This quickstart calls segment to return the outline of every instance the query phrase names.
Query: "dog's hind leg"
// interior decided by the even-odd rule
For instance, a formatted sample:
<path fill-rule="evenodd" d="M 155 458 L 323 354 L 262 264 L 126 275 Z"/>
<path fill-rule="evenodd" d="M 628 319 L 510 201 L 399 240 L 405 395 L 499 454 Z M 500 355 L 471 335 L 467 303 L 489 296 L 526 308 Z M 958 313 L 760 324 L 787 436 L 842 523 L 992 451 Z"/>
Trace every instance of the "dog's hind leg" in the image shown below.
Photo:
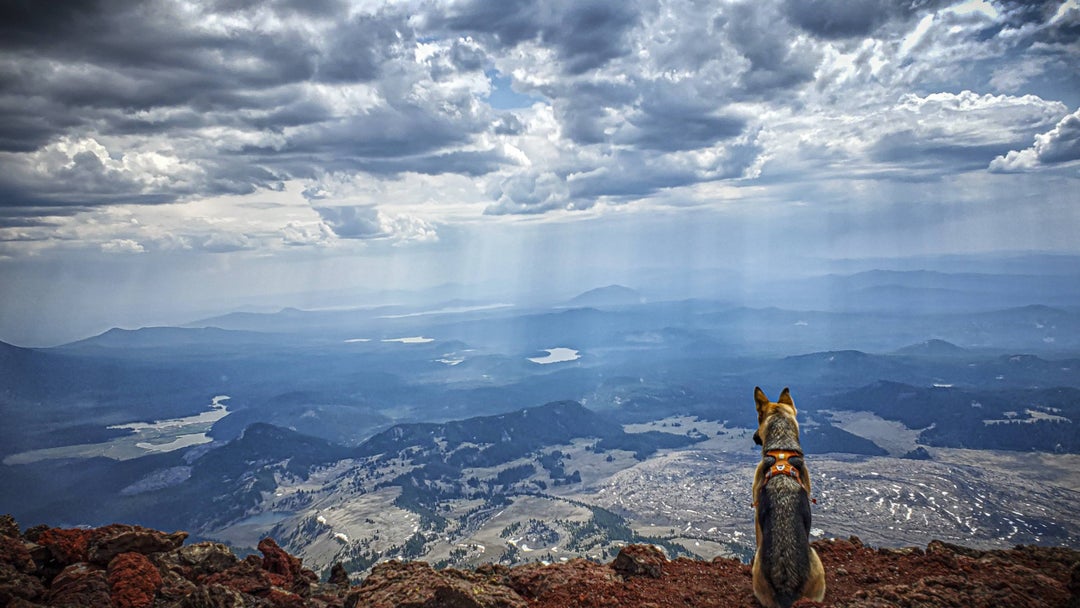
<path fill-rule="evenodd" d="M 760 604 L 766 608 L 779 608 L 770 585 L 766 579 L 762 567 L 761 551 L 759 548 L 755 555 L 752 566 L 752 583 L 754 595 Z"/>
<path fill-rule="evenodd" d="M 803 590 L 803 596 L 817 602 L 823 601 L 826 589 L 825 576 L 823 565 L 818 555 L 814 549 L 810 547 L 810 567 L 809 578 Z"/>

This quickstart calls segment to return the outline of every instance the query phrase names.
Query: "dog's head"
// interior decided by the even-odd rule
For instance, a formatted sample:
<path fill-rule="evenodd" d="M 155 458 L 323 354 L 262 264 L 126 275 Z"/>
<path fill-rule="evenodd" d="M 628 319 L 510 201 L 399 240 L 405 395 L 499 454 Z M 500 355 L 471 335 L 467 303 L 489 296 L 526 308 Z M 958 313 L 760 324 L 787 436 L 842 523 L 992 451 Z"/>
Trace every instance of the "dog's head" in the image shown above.
<path fill-rule="evenodd" d="M 754 395 L 758 417 L 759 426 L 753 437 L 755 443 L 759 445 L 763 445 L 763 439 L 761 434 L 764 430 L 766 421 L 772 416 L 780 414 L 783 415 L 788 415 L 795 419 L 797 413 L 788 388 L 784 388 L 776 402 L 771 402 L 760 387 L 756 387 Z"/>

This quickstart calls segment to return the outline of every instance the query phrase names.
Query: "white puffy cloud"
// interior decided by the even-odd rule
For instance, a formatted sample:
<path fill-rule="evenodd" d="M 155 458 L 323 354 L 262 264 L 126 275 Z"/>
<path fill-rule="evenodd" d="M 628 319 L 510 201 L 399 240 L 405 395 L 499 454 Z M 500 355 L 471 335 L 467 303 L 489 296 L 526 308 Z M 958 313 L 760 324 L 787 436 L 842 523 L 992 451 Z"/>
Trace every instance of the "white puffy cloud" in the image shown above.
<path fill-rule="evenodd" d="M 141 244 L 134 240 L 128 239 L 114 239 L 101 244 L 101 250 L 107 253 L 144 253 L 145 249 Z"/>
<path fill-rule="evenodd" d="M 1080 109 L 1061 119 L 1050 131 L 1036 135 L 1034 144 L 1030 147 L 1019 150 L 1011 150 L 1006 154 L 993 158 L 988 167 L 989 171 L 1002 173 L 1030 171 L 1080 160 Z"/>

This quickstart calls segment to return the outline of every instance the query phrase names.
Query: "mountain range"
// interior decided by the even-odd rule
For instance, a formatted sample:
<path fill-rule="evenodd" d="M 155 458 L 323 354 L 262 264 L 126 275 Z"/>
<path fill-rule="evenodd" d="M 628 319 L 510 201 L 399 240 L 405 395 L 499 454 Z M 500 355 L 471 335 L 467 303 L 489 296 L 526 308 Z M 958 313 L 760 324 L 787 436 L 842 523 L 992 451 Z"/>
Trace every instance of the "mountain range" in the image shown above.
<path fill-rule="evenodd" d="M 268 533 L 319 571 L 337 561 L 363 573 L 385 558 L 426 559 L 442 567 L 613 558 L 627 542 L 663 546 L 670 555 L 749 557 L 752 539 L 746 532 L 746 483 L 759 457 L 749 437 L 757 423 L 750 397 L 754 385 L 774 394 L 789 385 L 798 403 L 803 445 L 821 476 L 815 525 L 822 536 L 859 535 L 881 545 L 924 544 L 934 538 L 991 549 L 1026 542 L 1070 545 L 1080 527 L 1071 509 L 1078 484 L 1069 460 L 1080 452 L 1080 313 L 1067 288 L 1043 298 L 1062 277 L 885 271 L 826 277 L 786 286 L 797 297 L 780 300 L 730 293 L 730 298 L 665 299 L 654 289 L 607 286 L 546 306 L 522 306 L 472 299 L 367 308 L 229 314 L 180 327 L 116 329 L 57 348 L 28 349 L 0 343 L 0 508 L 24 520 L 93 527 L 118 520 L 165 529 L 181 529 L 249 551 Z M 927 295 L 913 308 L 874 300 L 897 286 L 906 292 L 952 290 L 964 294 L 945 303 Z M 992 460 L 999 475 L 975 475 L 981 458 Z M 979 298 L 1017 285 L 1008 299 Z M 954 487 L 957 470 L 966 474 L 964 488 Z"/>

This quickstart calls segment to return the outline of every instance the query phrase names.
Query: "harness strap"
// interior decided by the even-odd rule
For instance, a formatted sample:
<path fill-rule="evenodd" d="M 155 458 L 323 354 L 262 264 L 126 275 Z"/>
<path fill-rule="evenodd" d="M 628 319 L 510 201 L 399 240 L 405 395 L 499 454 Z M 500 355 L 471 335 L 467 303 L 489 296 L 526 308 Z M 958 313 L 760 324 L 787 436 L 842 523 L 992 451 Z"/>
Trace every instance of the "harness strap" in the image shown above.
<path fill-rule="evenodd" d="M 795 450 L 769 450 L 764 455 L 774 458 L 774 463 L 764 475 L 761 490 L 763 491 L 765 486 L 771 478 L 777 475 L 786 475 L 791 477 L 801 484 L 801 477 L 798 468 L 790 464 L 789 459 L 792 457 L 803 457 L 803 452 Z M 756 496 L 752 506 L 756 507 L 758 503 Z M 817 504 L 816 498 L 810 498 L 812 504 Z"/>
<path fill-rule="evenodd" d="M 773 477 L 777 475 L 786 475 L 791 477 L 801 483 L 800 473 L 798 469 L 790 464 L 789 457 L 802 456 L 801 452 L 785 450 L 773 450 L 766 452 L 766 455 L 774 458 L 775 462 L 765 474 L 764 481 L 766 483 Z"/>

